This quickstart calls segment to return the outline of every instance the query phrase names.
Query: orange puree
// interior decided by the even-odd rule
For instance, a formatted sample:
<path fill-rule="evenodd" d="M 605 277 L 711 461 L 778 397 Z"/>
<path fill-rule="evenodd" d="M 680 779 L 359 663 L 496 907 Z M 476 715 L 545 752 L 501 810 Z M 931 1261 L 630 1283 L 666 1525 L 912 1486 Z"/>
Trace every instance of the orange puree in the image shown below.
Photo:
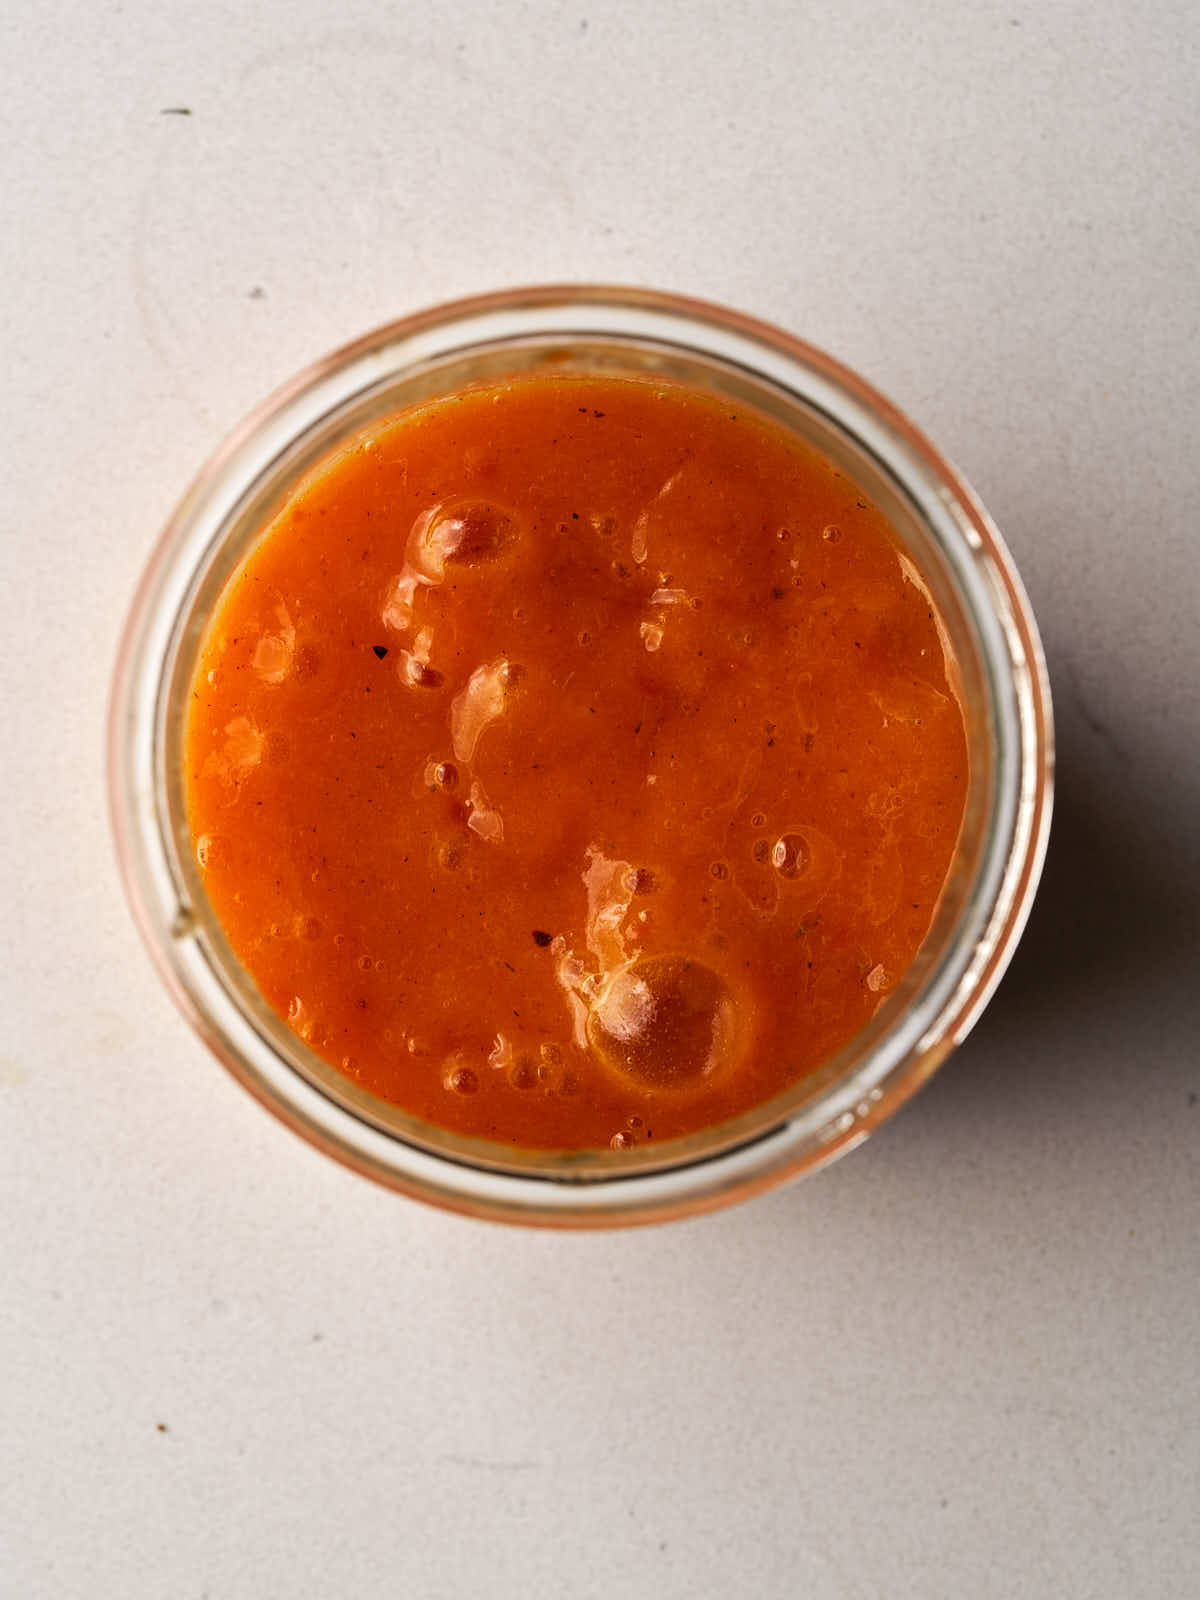
<path fill-rule="evenodd" d="M 612 378 L 533 377 L 471 390 L 399 415 L 321 467 L 283 508 L 227 587 L 209 626 L 192 687 L 186 749 L 190 825 L 211 901 L 234 949 L 267 1001 L 316 1052 L 363 1088 L 448 1129 L 526 1146 L 627 1148 L 693 1131 L 749 1109 L 810 1073 L 862 1028 L 904 972 L 929 926 L 960 830 L 967 776 L 964 727 L 931 601 L 880 512 L 826 460 L 775 424 L 683 387 Z"/>

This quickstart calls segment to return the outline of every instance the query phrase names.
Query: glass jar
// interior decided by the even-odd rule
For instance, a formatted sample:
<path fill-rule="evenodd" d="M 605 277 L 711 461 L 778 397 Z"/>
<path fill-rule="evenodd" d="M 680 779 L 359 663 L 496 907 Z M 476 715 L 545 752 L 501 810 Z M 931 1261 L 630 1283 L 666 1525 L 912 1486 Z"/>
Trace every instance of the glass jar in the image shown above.
<path fill-rule="evenodd" d="M 909 1098 L 972 1027 L 1005 968 L 1027 916 L 1044 855 L 1051 807 L 1052 735 L 1050 698 L 1036 626 L 1010 557 L 984 509 L 961 477 L 897 409 L 831 358 L 774 328 L 719 307 L 656 292 L 576 286 L 518 289 L 456 302 L 396 322 L 329 356 L 283 388 L 243 424 L 205 466 L 169 522 L 140 583 L 121 645 L 109 714 L 110 799 L 120 864 L 139 927 L 169 989 L 199 1034 L 240 1081 L 287 1125 L 351 1167 L 400 1191 L 475 1216 L 563 1227 L 649 1222 L 711 1209 L 821 1166 L 858 1143 Z M 816 1074 L 742 1116 L 688 1137 L 620 1153 L 526 1151 L 450 1134 L 364 1092 L 314 1054 L 265 1003 L 234 955 L 207 901 L 185 813 L 182 750 L 186 694 L 205 627 L 224 585 L 279 507 L 313 465 L 379 418 L 471 383 L 532 371 L 665 377 L 748 404 L 809 440 L 864 489 L 889 518 L 939 607 L 960 676 L 971 763 L 962 835 L 933 924 L 909 972 L 862 1031 Z"/>

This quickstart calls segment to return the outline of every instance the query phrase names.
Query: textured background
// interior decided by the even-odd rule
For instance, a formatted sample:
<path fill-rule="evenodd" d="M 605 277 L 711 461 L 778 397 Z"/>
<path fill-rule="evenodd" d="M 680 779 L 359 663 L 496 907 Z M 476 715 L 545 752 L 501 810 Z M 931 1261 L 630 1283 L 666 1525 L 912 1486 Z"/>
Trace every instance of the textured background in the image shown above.
<path fill-rule="evenodd" d="M 1192 3 L 656 4 L 281 5 L 16 2 L 0 20 L 0 705 L 0 1271 L 0 1593 L 22 1597 L 591 1596 L 1192 1600 L 1200 1590 L 1198 830 L 1200 807 L 1197 176 L 1200 15 Z M 814 1181 L 707 1221 L 633 1234 L 562 1238 L 489 1228 L 425 1212 L 336 1168 L 271 1122 L 205 1055 L 158 986 L 121 902 L 102 803 L 102 720 L 111 662 L 131 588 L 160 525 L 198 463 L 251 405 L 308 360 L 379 321 L 462 291 L 566 277 L 651 283 L 720 299 L 789 326 L 855 365 L 912 413 L 973 479 L 1011 542 L 1044 629 L 1060 719 L 1060 803 L 1044 890 L 1014 969 L 972 1039 L 926 1092 L 871 1144 Z"/>

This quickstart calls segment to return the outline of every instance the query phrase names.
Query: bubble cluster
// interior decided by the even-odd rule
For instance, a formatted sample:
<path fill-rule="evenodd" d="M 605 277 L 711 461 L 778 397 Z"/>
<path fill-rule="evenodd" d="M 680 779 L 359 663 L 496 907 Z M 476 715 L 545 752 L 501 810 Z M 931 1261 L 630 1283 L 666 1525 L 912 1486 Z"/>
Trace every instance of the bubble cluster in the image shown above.
<path fill-rule="evenodd" d="M 566 1050 L 556 1041 L 545 1041 L 535 1049 L 515 1051 L 512 1042 L 502 1034 L 496 1034 L 493 1048 L 487 1058 L 489 1066 L 502 1072 L 509 1086 L 522 1093 L 537 1089 L 545 1095 L 573 1096 L 579 1093 L 582 1086 L 579 1076 L 566 1068 Z"/>
<path fill-rule="evenodd" d="M 626 1150 L 634 1148 L 638 1142 L 639 1131 L 643 1126 L 643 1120 L 641 1116 L 633 1114 L 626 1118 L 625 1126 L 615 1134 L 610 1141 L 610 1148 L 614 1150 Z M 649 1137 L 649 1129 L 646 1136 Z"/>

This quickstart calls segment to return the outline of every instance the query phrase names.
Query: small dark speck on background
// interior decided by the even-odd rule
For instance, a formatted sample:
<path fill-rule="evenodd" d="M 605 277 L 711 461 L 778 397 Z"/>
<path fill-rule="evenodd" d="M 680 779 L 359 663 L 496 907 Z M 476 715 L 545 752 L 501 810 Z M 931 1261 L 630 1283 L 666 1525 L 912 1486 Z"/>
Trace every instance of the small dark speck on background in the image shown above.
<path fill-rule="evenodd" d="M 189 117 L 193 114 L 191 108 L 182 106 L 161 108 L 160 115 L 169 116 Z"/>
<path fill-rule="evenodd" d="M 165 1435 L 168 1431 L 168 1425 L 163 1422 L 158 1422 L 156 1425 L 156 1430 L 160 1433 Z"/>
<path fill-rule="evenodd" d="M 262 286 L 257 285 L 248 290 L 248 298 L 256 300 L 261 300 L 266 298 L 266 291 Z"/>
<path fill-rule="evenodd" d="M 540 947 L 544 948 L 549 946 L 552 941 L 552 936 L 549 932 L 542 930 L 533 930 L 532 936 L 536 944 Z"/>
<path fill-rule="evenodd" d="M 1195 1107 L 1198 1102 L 1198 1096 L 1196 1092 L 1190 1091 L 1188 1094 L 1188 1103 L 1189 1107 Z"/>

